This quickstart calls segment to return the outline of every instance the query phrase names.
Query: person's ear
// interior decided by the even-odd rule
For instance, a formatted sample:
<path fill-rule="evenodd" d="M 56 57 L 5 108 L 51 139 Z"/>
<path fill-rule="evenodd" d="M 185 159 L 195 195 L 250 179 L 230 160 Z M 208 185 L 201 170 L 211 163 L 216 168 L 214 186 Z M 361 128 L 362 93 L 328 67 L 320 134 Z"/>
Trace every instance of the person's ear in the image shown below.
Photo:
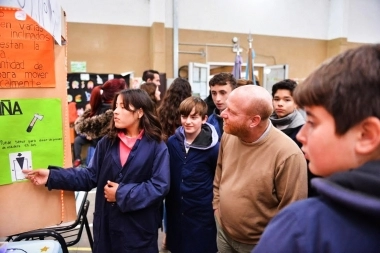
<path fill-rule="evenodd" d="M 252 128 L 257 126 L 261 121 L 261 117 L 259 115 L 255 115 L 255 116 L 250 117 L 250 122 L 249 127 Z"/>
<path fill-rule="evenodd" d="M 203 125 L 206 121 L 207 122 L 208 117 L 209 116 L 205 115 L 203 120 L 202 121 Z"/>
<path fill-rule="evenodd" d="M 141 119 L 144 114 L 143 110 L 142 109 L 141 107 L 140 110 L 139 108 L 137 112 L 138 114 L 138 118 Z"/>
<path fill-rule="evenodd" d="M 360 154 L 365 155 L 370 155 L 378 150 L 380 146 L 380 119 L 375 117 L 369 117 L 360 122 L 358 126 L 359 131 L 358 140 L 355 147 L 356 151 Z"/>

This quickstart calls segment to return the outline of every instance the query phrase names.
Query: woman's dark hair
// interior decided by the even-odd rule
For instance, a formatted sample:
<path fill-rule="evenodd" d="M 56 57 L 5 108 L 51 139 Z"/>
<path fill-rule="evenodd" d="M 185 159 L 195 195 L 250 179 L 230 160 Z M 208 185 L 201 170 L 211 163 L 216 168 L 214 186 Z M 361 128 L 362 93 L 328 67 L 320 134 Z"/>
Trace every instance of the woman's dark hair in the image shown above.
<path fill-rule="evenodd" d="M 174 134 L 176 128 L 181 125 L 180 121 L 180 117 L 179 108 L 181 102 L 192 95 L 191 91 L 191 87 L 190 83 L 186 80 L 182 78 L 176 78 L 170 86 L 166 92 L 164 97 L 157 111 L 159 120 L 160 120 L 162 126 L 163 136 L 165 142 L 170 136 Z"/>
<path fill-rule="evenodd" d="M 123 100 L 124 108 L 125 109 L 132 112 L 136 112 L 137 110 L 142 109 L 143 115 L 140 120 L 139 128 L 144 130 L 146 136 L 151 139 L 160 142 L 162 139 L 162 132 L 161 125 L 155 113 L 155 107 L 153 101 L 149 97 L 146 92 L 140 89 L 131 89 L 129 90 L 124 90 L 115 95 L 113 103 L 113 108 L 115 111 L 116 105 L 116 101 L 118 96 L 122 96 Z M 113 119 L 110 127 L 110 131 L 108 134 L 109 138 L 114 139 L 116 138 L 119 132 L 124 132 L 126 129 L 120 129 L 116 128 Z M 133 105 L 134 111 L 129 107 Z"/>
<path fill-rule="evenodd" d="M 91 111 L 89 117 L 91 117 L 97 114 L 101 107 L 102 103 L 111 104 L 113 99 L 115 95 L 115 93 L 119 92 L 127 87 L 126 81 L 124 79 L 120 78 L 121 79 L 111 79 L 107 81 L 102 85 L 96 86 L 92 90 L 90 99 Z"/>
<path fill-rule="evenodd" d="M 141 84 L 140 89 L 141 89 L 147 92 L 149 96 L 156 105 L 157 105 L 159 101 L 157 99 L 155 95 L 156 95 L 157 84 L 150 82 L 148 82 L 146 83 Z"/>

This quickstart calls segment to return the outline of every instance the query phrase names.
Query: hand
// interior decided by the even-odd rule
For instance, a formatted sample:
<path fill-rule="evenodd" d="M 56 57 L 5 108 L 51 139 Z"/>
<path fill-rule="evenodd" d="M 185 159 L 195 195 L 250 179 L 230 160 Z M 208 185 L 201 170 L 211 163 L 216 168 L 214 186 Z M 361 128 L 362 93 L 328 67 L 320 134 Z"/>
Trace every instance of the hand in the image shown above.
<path fill-rule="evenodd" d="M 47 169 L 31 170 L 25 170 L 27 169 L 21 171 L 25 174 L 25 176 L 26 178 L 30 180 L 33 184 L 38 185 L 45 185 L 49 176 L 50 172 L 51 171 Z"/>
<path fill-rule="evenodd" d="M 104 188 L 104 195 L 107 201 L 110 202 L 116 202 L 116 192 L 119 185 L 119 184 L 114 182 L 108 181 Z"/>

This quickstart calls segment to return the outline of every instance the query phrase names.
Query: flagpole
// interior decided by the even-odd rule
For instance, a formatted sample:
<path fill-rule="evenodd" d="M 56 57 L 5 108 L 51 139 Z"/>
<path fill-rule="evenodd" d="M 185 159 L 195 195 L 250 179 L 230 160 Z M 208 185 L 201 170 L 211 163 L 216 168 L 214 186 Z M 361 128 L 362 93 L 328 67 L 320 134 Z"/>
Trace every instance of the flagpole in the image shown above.
<path fill-rule="evenodd" d="M 253 81 L 254 79 L 253 75 L 252 56 L 252 42 L 253 40 L 251 32 L 250 31 L 248 38 L 249 45 L 248 58 L 247 66 L 248 68 L 248 80 L 252 80 Z"/>
<path fill-rule="evenodd" d="M 256 78 L 254 74 L 254 60 L 256 56 L 255 52 L 252 46 L 253 37 L 252 36 L 251 32 L 249 32 L 249 35 L 247 39 L 249 43 L 248 58 L 246 70 L 246 79 L 248 80 L 252 80 L 254 85 L 256 84 Z"/>

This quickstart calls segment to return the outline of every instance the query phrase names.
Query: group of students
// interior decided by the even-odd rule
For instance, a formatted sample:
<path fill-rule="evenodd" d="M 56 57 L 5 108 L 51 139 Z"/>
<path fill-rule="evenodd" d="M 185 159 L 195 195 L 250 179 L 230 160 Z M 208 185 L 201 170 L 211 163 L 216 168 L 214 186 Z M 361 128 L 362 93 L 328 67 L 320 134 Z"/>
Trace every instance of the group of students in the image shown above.
<path fill-rule="evenodd" d="M 173 253 L 184 252 L 377 252 L 380 248 L 380 194 L 379 189 L 380 175 L 380 45 L 366 45 L 345 52 L 323 64 L 297 87 L 289 79 L 274 85 L 272 97 L 263 87 L 248 85 L 236 88 L 228 73 L 219 75 L 220 81 L 210 80 L 210 88 L 215 106 L 215 122 L 207 118 L 207 105 L 203 100 L 188 95 L 171 111 L 164 110 L 175 104 L 165 97 L 157 111 L 153 101 L 146 92 L 140 89 L 125 89 L 117 93 L 112 103 L 113 116 L 107 135 L 99 140 L 92 161 L 87 168 L 61 168 L 50 165 L 48 169 L 24 170 L 27 178 L 36 185 L 45 185 L 49 190 L 56 189 L 88 191 L 97 187 L 94 220 L 94 252 L 158 252 L 158 227 L 161 222 L 161 207 L 164 197 L 167 210 L 167 247 Z M 322 177 L 312 179 L 311 184 L 316 190 L 316 196 L 307 199 L 307 170 Z M 306 111 L 306 123 L 297 110 L 297 106 Z M 173 83 L 166 93 L 170 93 L 178 86 Z M 162 123 L 161 117 L 171 120 Z M 230 79 L 223 84 L 223 76 Z"/>

